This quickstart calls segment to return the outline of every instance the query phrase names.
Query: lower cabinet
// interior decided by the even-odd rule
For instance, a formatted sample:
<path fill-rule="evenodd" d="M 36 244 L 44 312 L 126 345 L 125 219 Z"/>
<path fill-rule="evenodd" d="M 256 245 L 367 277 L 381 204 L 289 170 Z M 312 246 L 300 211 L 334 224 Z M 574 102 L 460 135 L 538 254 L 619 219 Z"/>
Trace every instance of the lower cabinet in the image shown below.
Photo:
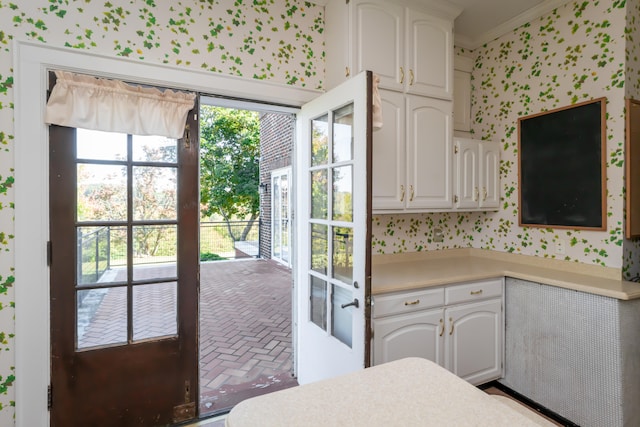
<path fill-rule="evenodd" d="M 502 377 L 503 371 L 504 338 L 503 295 L 503 278 L 415 291 L 378 295 L 374 297 L 373 320 L 373 365 L 379 364 L 407 357 L 421 357 L 434 361 L 472 384 L 477 385 Z"/>

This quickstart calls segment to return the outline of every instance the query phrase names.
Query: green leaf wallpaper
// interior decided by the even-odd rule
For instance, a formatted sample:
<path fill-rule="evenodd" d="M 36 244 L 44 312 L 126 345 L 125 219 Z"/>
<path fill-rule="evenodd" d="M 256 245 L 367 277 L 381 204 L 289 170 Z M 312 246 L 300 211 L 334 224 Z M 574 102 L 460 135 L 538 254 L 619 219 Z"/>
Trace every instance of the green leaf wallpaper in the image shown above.
<path fill-rule="evenodd" d="M 499 141 L 502 147 L 500 171 L 501 185 L 501 211 L 488 213 L 472 212 L 408 215 L 374 215 L 373 238 L 374 253 L 394 253 L 465 247 L 478 248 L 560 259 L 623 269 L 625 276 L 630 279 L 640 273 L 640 248 L 637 242 L 624 239 L 624 147 L 625 135 L 624 104 L 625 96 L 640 97 L 640 62 L 638 54 L 639 1 L 614 1 L 571 2 L 471 52 L 458 48 L 455 54 L 474 57 L 472 102 L 473 138 Z M 607 232 L 549 229 L 518 226 L 517 118 L 603 96 L 607 96 Z M 443 243 L 433 243 L 433 231 L 436 227 L 443 230 L 445 238 Z M 555 249 L 558 239 L 565 240 L 566 254 L 557 254 Z"/>

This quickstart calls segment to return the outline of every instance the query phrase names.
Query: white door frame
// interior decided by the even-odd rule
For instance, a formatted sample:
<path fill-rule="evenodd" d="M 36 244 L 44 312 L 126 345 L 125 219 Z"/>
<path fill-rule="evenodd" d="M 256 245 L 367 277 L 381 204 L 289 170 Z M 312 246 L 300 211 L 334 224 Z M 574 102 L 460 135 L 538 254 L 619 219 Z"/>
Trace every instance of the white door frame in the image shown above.
<path fill-rule="evenodd" d="M 291 239 L 292 235 L 291 230 L 292 222 L 291 217 L 292 207 L 291 203 L 292 197 L 292 170 L 291 166 L 286 166 L 288 167 L 278 169 L 271 171 L 271 185 L 272 189 L 271 194 L 271 258 L 289 267 L 292 267 L 292 260 Z M 282 259 L 282 255 L 278 258 L 274 258 L 274 247 L 275 241 L 274 237 L 275 233 L 275 226 L 274 222 L 275 218 L 275 204 L 276 200 L 274 178 L 283 176 L 284 175 L 288 176 L 287 181 L 288 186 L 287 193 L 288 200 L 287 213 L 287 218 L 289 222 L 287 230 L 288 236 L 287 235 L 288 249 L 288 260 L 286 261 Z M 279 208 L 282 205 L 278 204 Z M 282 251 L 282 243 L 281 246 L 281 253 Z M 282 242 L 282 236 L 280 240 Z"/>
<path fill-rule="evenodd" d="M 15 87 L 15 141 L 13 150 L 15 162 L 15 242 L 14 250 L 15 264 L 15 317 L 16 427 L 49 426 L 49 414 L 47 410 L 47 387 L 50 381 L 49 269 L 47 265 L 47 243 L 49 239 L 48 142 L 48 128 L 43 121 L 48 79 L 47 74 L 50 69 L 58 69 L 158 86 L 168 87 L 283 104 L 297 107 L 316 97 L 320 92 L 314 90 L 297 88 L 288 85 L 235 77 L 118 57 L 113 57 L 74 49 L 54 47 L 16 39 L 13 44 Z"/>

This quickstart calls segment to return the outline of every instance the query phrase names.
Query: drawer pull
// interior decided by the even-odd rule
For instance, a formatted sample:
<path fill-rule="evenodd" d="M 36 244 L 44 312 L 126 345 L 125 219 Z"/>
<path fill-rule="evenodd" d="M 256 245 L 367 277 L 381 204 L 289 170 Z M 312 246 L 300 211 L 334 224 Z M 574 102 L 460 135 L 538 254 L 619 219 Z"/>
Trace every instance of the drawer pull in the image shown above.
<path fill-rule="evenodd" d="M 412 305 L 416 305 L 420 303 L 420 300 L 418 299 L 414 301 L 405 301 L 404 305 L 407 306 Z"/>
<path fill-rule="evenodd" d="M 471 290 L 470 295 L 481 295 L 483 291 L 482 289 L 476 291 L 472 291 Z"/>

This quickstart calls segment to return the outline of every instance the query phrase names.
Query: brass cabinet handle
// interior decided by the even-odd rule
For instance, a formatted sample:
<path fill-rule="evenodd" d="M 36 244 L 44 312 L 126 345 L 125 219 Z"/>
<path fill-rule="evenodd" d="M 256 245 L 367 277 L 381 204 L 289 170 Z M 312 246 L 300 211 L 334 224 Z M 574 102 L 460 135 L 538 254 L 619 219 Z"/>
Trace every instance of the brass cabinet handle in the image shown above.
<path fill-rule="evenodd" d="M 476 291 L 472 291 L 471 290 L 470 295 L 481 295 L 483 292 L 483 290 L 481 289 Z"/>
<path fill-rule="evenodd" d="M 474 190 L 474 201 L 478 201 L 479 199 L 479 191 L 478 187 L 475 187 Z"/>
<path fill-rule="evenodd" d="M 440 319 L 439 322 L 441 326 L 441 330 L 439 334 L 439 336 L 443 336 L 445 330 L 444 321 L 443 319 Z"/>
<path fill-rule="evenodd" d="M 403 84 L 404 80 L 404 71 L 403 67 L 400 67 L 400 76 L 401 74 L 400 80 L 400 84 Z"/>
<path fill-rule="evenodd" d="M 454 323 L 452 317 L 450 317 L 449 320 L 451 326 L 450 330 L 449 335 L 452 335 L 454 331 Z"/>
<path fill-rule="evenodd" d="M 413 85 L 414 81 L 414 73 L 412 69 L 410 69 L 410 83 L 408 84 Z"/>
<path fill-rule="evenodd" d="M 350 69 L 347 65 L 347 67 L 345 67 L 345 76 L 348 77 L 350 76 Z"/>
<path fill-rule="evenodd" d="M 404 305 L 407 306 L 412 305 L 416 305 L 420 303 L 420 301 L 418 298 L 417 300 L 411 301 L 405 301 Z"/>
<path fill-rule="evenodd" d="M 410 201 L 413 201 L 414 199 L 414 186 L 412 185 L 410 185 Z"/>
<path fill-rule="evenodd" d="M 483 201 L 486 201 L 487 197 L 488 194 L 487 189 L 486 187 L 483 187 Z"/>
<path fill-rule="evenodd" d="M 400 201 L 404 203 L 405 191 L 404 185 L 401 185 L 401 196 Z"/>

